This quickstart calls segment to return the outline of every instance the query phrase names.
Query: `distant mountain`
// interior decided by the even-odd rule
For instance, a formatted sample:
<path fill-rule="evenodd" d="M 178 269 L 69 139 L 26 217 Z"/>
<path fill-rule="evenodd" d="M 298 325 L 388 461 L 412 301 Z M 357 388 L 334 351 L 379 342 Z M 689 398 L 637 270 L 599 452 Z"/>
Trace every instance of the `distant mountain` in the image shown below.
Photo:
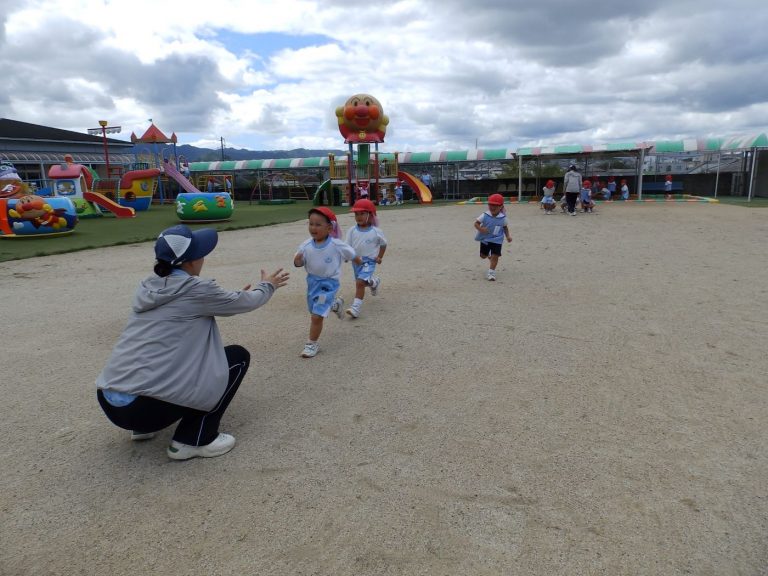
<path fill-rule="evenodd" d="M 224 147 L 223 152 L 223 160 L 252 160 L 273 159 L 294 158 L 323 157 L 330 153 L 338 155 L 346 153 L 342 150 L 318 150 L 306 149 L 258 151 Z M 189 162 L 209 162 L 222 160 L 222 149 L 214 149 L 200 148 L 190 145 L 176 145 L 176 151 L 179 156 L 183 156 Z"/>

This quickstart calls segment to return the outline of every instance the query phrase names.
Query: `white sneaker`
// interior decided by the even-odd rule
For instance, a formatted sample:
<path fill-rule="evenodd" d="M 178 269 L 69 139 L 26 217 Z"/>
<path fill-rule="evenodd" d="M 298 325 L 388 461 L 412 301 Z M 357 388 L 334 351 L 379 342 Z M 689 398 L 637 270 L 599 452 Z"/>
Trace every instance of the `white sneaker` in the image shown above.
<path fill-rule="evenodd" d="M 187 445 L 173 440 L 167 450 L 168 457 L 175 460 L 186 460 L 197 457 L 214 457 L 222 455 L 230 451 L 235 445 L 235 438 L 231 435 L 224 433 L 219 433 L 216 439 L 208 445 L 198 446 Z"/>
<path fill-rule="evenodd" d="M 337 297 L 333 305 L 332 306 L 331 311 L 335 313 L 339 319 L 344 319 L 344 309 L 343 311 L 344 302 L 343 298 Z"/>
<path fill-rule="evenodd" d="M 131 441 L 142 441 L 151 439 L 155 437 L 156 433 L 152 432 L 144 433 L 135 431 L 131 431 Z"/>
<path fill-rule="evenodd" d="M 371 277 L 370 292 L 372 296 L 376 296 L 378 294 L 378 290 L 381 282 L 380 277 L 376 276 Z"/>
<path fill-rule="evenodd" d="M 489 269 L 487 273 L 487 280 L 491 281 L 495 281 L 496 279 L 496 275 L 495 270 L 493 270 Z"/>
<path fill-rule="evenodd" d="M 360 309 L 353 306 L 346 310 L 346 314 L 353 318 L 358 318 L 360 313 Z"/>
<path fill-rule="evenodd" d="M 304 358 L 310 358 L 316 356 L 319 350 L 319 343 L 313 343 L 309 342 L 305 344 L 303 351 L 301 355 Z"/>

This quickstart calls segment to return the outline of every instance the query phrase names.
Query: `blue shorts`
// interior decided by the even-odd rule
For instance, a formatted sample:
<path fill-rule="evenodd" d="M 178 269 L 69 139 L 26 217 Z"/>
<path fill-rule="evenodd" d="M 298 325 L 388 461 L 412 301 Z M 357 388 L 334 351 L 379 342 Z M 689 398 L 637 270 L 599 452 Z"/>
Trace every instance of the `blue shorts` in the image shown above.
<path fill-rule="evenodd" d="M 367 257 L 363 257 L 363 263 L 359 265 L 353 263 L 353 268 L 355 279 L 357 279 L 369 282 L 374 274 L 376 266 L 376 260 Z"/>
<path fill-rule="evenodd" d="M 326 318 L 335 300 L 340 284 L 338 280 L 330 278 L 326 278 L 308 274 L 307 277 L 307 302 L 309 313 Z"/>

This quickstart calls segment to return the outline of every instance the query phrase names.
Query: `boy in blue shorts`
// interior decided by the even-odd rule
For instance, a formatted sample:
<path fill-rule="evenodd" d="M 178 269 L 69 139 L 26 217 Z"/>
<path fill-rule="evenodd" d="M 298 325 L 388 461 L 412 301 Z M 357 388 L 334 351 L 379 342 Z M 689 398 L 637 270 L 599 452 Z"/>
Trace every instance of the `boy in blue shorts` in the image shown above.
<path fill-rule="evenodd" d="M 340 239 L 341 231 L 334 213 L 328 206 L 313 207 L 309 212 L 309 221 L 308 226 L 310 237 L 300 245 L 294 257 L 294 267 L 305 267 L 307 274 L 307 303 L 311 318 L 309 337 L 301 355 L 304 359 L 314 357 L 319 351 L 318 339 L 322 331 L 324 319 L 332 310 L 339 319 L 343 319 L 343 299 L 337 297 L 342 262 L 352 260 L 357 264 L 363 264 L 363 259 L 356 255 L 353 248 Z"/>
<path fill-rule="evenodd" d="M 354 249 L 357 256 L 361 257 L 363 261 L 362 265 L 353 264 L 353 268 L 356 281 L 355 297 L 352 306 L 345 311 L 351 318 L 358 318 L 363 301 L 366 287 L 370 289 L 371 295 L 376 297 L 380 283 L 380 279 L 375 273 L 376 265 L 381 263 L 387 246 L 387 241 L 379 227 L 376 212 L 376 207 L 370 200 L 361 199 L 355 202 L 351 210 L 355 215 L 356 226 L 348 230 L 346 236 L 346 242 Z"/>
<path fill-rule="evenodd" d="M 488 210 L 479 216 L 474 223 L 476 232 L 475 240 L 480 241 L 480 259 L 489 259 L 489 267 L 486 278 L 490 281 L 496 281 L 496 266 L 500 257 L 504 238 L 511 243 L 512 239 L 508 226 L 506 215 L 503 208 L 504 200 L 502 194 L 492 194 L 488 200 Z"/>

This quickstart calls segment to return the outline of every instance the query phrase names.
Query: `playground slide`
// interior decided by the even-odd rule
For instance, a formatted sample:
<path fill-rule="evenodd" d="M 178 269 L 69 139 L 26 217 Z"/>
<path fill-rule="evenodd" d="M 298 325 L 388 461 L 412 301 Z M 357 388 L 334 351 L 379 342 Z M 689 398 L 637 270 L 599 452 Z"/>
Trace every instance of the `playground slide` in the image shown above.
<path fill-rule="evenodd" d="M 175 180 L 186 193 L 199 193 L 200 191 L 186 178 L 180 173 L 172 163 L 165 159 L 163 165 L 165 174 Z"/>
<path fill-rule="evenodd" d="M 133 208 L 120 205 L 102 194 L 97 192 L 91 192 L 85 191 L 82 196 L 86 201 L 94 203 L 100 207 L 110 211 L 118 218 L 130 218 L 135 217 L 135 211 Z"/>
<path fill-rule="evenodd" d="M 398 178 L 412 188 L 420 199 L 420 203 L 432 203 L 432 194 L 430 190 L 420 179 L 409 173 L 400 171 L 398 174 Z"/>
<path fill-rule="evenodd" d="M 315 193 L 313 197 L 313 205 L 317 206 L 322 205 L 323 193 L 326 192 L 331 193 L 332 189 L 331 180 L 329 179 L 320 184 L 317 188 Z"/>

